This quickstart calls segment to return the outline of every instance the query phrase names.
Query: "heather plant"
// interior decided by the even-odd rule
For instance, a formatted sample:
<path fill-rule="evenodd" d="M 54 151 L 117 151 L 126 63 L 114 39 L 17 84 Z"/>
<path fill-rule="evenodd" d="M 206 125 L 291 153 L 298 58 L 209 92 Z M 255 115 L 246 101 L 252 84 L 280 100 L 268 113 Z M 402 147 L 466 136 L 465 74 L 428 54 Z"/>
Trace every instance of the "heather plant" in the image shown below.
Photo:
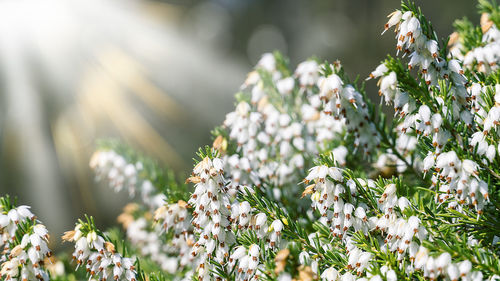
<path fill-rule="evenodd" d="M 97 179 L 117 191 L 125 190 L 140 200 L 125 207 L 118 219 L 124 228 L 100 232 L 90 216 L 62 237 L 76 246 L 69 260 L 80 270 L 75 273 L 52 272 L 54 279 L 87 277 L 102 280 L 299 280 L 355 281 L 436 280 L 465 281 L 500 280 L 500 142 L 500 40 L 500 7 L 494 1 L 480 0 L 478 6 L 482 19 L 478 27 L 466 19 L 457 20 L 454 25 L 456 31 L 445 39 L 438 37 L 430 23 L 412 2 L 403 2 L 401 8 L 391 13 L 382 33 L 387 37 L 394 31 L 396 56 L 389 55 L 365 78 L 349 79 L 340 62 L 322 62 L 314 58 L 301 62 L 293 71 L 281 53 L 264 54 L 237 93 L 235 110 L 227 114 L 223 124 L 213 130 L 213 144 L 198 150 L 192 174 L 185 181 L 118 142 L 103 141 L 89 163 Z M 51 255 L 44 245 L 46 229 L 35 222 L 25 206 L 18 212 L 27 223 L 18 223 L 11 213 L 14 207 L 5 198 L 0 219 L 4 249 L 1 274 L 8 280 L 48 279 L 40 260 Z M 364 83 L 376 83 L 381 101 L 371 101 Z M 19 247 L 30 253 L 36 249 L 37 259 L 20 260 Z M 20 232 L 36 236 L 25 244 Z M 383 112 L 388 109 L 395 114 L 387 117 Z M 17 277 L 25 269 L 29 277 Z"/>

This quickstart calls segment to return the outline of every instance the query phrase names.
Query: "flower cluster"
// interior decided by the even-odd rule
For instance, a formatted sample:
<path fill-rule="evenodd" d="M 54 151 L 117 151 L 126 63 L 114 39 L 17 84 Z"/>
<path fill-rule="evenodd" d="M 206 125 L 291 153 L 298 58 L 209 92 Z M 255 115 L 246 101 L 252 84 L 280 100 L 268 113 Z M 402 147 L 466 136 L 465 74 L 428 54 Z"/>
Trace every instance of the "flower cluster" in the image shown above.
<path fill-rule="evenodd" d="M 143 168 L 142 162 L 132 163 L 128 161 L 121 155 L 112 150 L 100 150 L 95 152 L 90 161 L 90 167 L 95 171 L 97 180 L 102 180 L 107 182 L 107 184 L 117 192 L 121 191 L 124 188 L 128 190 L 130 197 L 134 196 L 139 190 L 143 201 L 153 210 L 163 205 L 166 199 L 164 194 L 155 192 L 155 189 L 151 181 L 142 178 L 139 174 Z"/>
<path fill-rule="evenodd" d="M 250 73 L 246 81 L 242 86 L 242 98 L 235 111 L 227 114 L 224 124 L 229 140 L 235 142 L 237 147 L 234 151 L 229 151 L 225 156 L 227 165 L 226 172 L 231 180 L 230 188 L 234 190 L 240 185 L 260 185 L 266 181 L 271 182 L 277 186 L 284 186 L 296 183 L 298 171 L 307 168 L 306 164 L 311 156 L 326 149 L 328 143 L 343 131 L 343 122 L 323 113 L 321 99 L 317 85 L 320 78 L 320 65 L 315 61 L 309 60 L 299 64 L 293 75 L 279 70 L 283 61 L 271 54 L 265 54 L 257 65 L 256 70 Z M 345 153 L 339 152 L 339 161 L 345 162 Z M 222 142 L 222 135 L 215 141 Z M 342 146 L 338 147 L 342 150 L 346 148 Z"/>
<path fill-rule="evenodd" d="M 378 230 L 385 234 L 384 243 L 381 248 L 397 254 L 398 260 L 401 260 L 409 248 L 418 245 L 413 240 L 414 236 L 421 241 L 427 239 L 427 231 L 420 224 L 420 219 L 414 215 L 406 219 L 398 216 L 396 209 L 397 206 L 401 212 L 410 207 L 410 203 L 408 199 L 404 197 L 398 197 L 396 194 L 396 184 L 390 184 L 385 187 L 384 192 L 378 200 L 379 208 L 383 213 L 383 215 L 379 217 L 370 217 L 368 220 L 375 226 L 371 229 Z"/>
<path fill-rule="evenodd" d="M 342 120 L 349 134 L 355 137 L 354 147 L 360 147 L 366 154 L 370 155 L 380 142 L 380 137 L 373 122 L 370 122 L 369 110 L 363 95 L 351 84 L 345 84 L 341 77 L 338 75 L 341 70 L 340 62 L 330 65 L 323 65 L 325 72 L 325 76 L 321 76 L 318 80 L 319 94 L 320 99 L 324 101 L 324 113 L 329 114 L 333 114 L 335 120 Z M 327 75 L 326 71 L 331 72 Z"/>
<path fill-rule="evenodd" d="M 370 211 L 364 203 L 355 209 L 351 203 L 343 203 L 341 197 L 344 192 L 344 188 L 340 183 L 345 181 L 347 186 L 351 186 L 351 200 L 356 199 L 356 193 L 352 191 L 360 188 L 377 190 L 376 183 L 372 181 L 365 182 L 361 179 L 356 179 L 357 184 L 352 180 L 343 180 L 342 171 L 335 167 L 330 167 L 323 165 L 312 168 L 306 180 L 315 182 L 306 188 L 305 194 L 312 193 L 313 207 L 318 209 L 322 217 L 334 216 L 331 220 L 320 220 L 323 224 L 330 225 L 333 236 L 341 237 L 339 241 L 345 250 L 344 254 L 347 260 L 345 267 L 348 271 L 341 275 L 338 268 L 328 267 L 319 273 L 318 264 L 319 260 L 311 261 L 312 252 L 305 251 L 300 254 L 300 261 L 304 264 L 310 263 L 323 280 L 382 280 L 382 276 L 367 273 L 366 277 L 358 278 L 367 268 L 372 270 L 377 266 L 373 262 L 373 253 L 359 248 L 352 232 L 346 232 L 353 221 L 366 226 L 361 233 L 375 237 L 379 237 L 380 251 L 386 253 L 393 253 L 398 261 L 408 260 L 408 264 L 405 270 L 409 272 L 420 271 L 424 277 L 434 280 L 441 276 L 453 280 L 461 279 L 466 280 L 482 280 L 483 274 L 479 271 L 472 270 L 470 260 L 454 261 L 449 252 L 434 253 L 422 245 L 424 241 L 435 239 L 431 236 L 416 215 L 408 216 L 401 215 L 415 208 L 407 198 L 397 196 L 397 185 L 393 183 L 387 184 L 378 198 L 376 212 Z M 381 274 L 388 280 L 397 280 L 394 270 L 390 270 L 386 266 L 380 269 Z M 311 234 L 309 238 L 312 241 L 318 241 L 323 249 L 330 250 L 331 245 L 320 240 L 316 234 Z M 344 207 L 339 209 L 339 201 Z M 327 200 L 330 196 L 334 200 Z M 362 230 L 358 227 L 356 231 Z M 341 228 L 344 232 L 340 232 Z"/>
<path fill-rule="evenodd" d="M 367 80 L 377 79 L 381 100 L 394 108 L 394 118 L 390 121 L 369 99 L 364 84 L 349 80 L 339 61 L 324 64 L 312 59 L 302 62 L 292 71 L 280 53 L 264 54 L 239 90 L 235 111 L 228 113 L 223 125 L 215 129 L 213 146 L 200 151 L 192 173 L 184 185 L 163 174 L 163 170 L 126 149 L 109 146 L 97 151 L 90 163 L 98 177 L 117 191 L 125 189 L 142 197 L 142 204 L 129 204 L 118 219 L 124 226 L 127 241 L 122 243 L 122 255 L 117 252 L 109 237 L 121 239 L 118 231 L 104 235 L 96 229 L 92 219 L 80 223 L 63 238 L 76 243 L 73 257 L 79 267 L 85 267 L 89 277 L 104 280 L 263 280 L 389 281 L 404 280 L 495 281 L 500 279 L 499 195 L 500 177 L 500 91 L 499 48 L 500 6 L 487 0 L 478 0 L 482 18 L 480 28 L 464 19 L 458 21 L 446 47 L 418 7 L 404 0 L 400 8 L 390 15 L 384 31 L 395 28 L 397 58 L 389 57 L 371 72 Z M 6 280 L 47 280 L 43 259 L 49 256 L 47 230 L 36 221 L 26 206 L 14 207 L 1 199 L 0 234 L 3 249 L 1 275 Z"/>
<path fill-rule="evenodd" d="M 263 271 L 258 268 L 263 266 L 259 262 L 261 251 L 260 247 L 256 244 L 251 244 L 247 250 L 244 246 L 239 246 L 235 249 L 231 255 L 229 260 L 230 266 L 234 266 L 235 263 L 238 262 L 236 269 L 237 273 L 236 277 L 240 280 L 258 280 Z"/>
<path fill-rule="evenodd" d="M 187 202 L 180 200 L 178 202 L 163 206 L 157 209 L 154 217 L 155 221 L 159 223 L 163 230 L 167 232 L 171 231 L 173 235 L 171 242 L 166 246 L 171 249 L 175 249 L 175 254 L 178 257 L 171 257 L 167 259 L 172 264 L 174 260 L 178 260 L 178 265 L 182 268 L 187 266 L 194 262 L 194 258 L 191 254 L 191 250 L 195 239 L 190 226 L 190 219 L 187 207 Z"/>
<path fill-rule="evenodd" d="M 210 261 L 213 260 L 221 264 L 225 264 L 229 256 L 229 247 L 236 242 L 228 219 L 231 211 L 231 204 L 229 200 L 228 189 L 223 174 L 224 162 L 219 158 L 211 158 L 207 156 L 196 165 L 193 171 L 193 176 L 187 180 L 195 183 L 195 190 L 188 202 L 194 209 L 192 214 L 193 218 L 192 222 L 195 232 L 199 237 L 192 247 L 192 256 L 199 256 L 198 277 L 202 280 L 212 280 L 214 268 Z"/>
<path fill-rule="evenodd" d="M 124 257 L 116 251 L 114 244 L 106 240 L 103 236 L 98 234 L 98 230 L 94 226 L 92 219 L 85 223 L 81 221 L 76 225 L 75 229 L 67 232 L 63 235 L 63 241 L 75 242 L 75 249 L 72 255 L 73 260 L 75 260 L 78 266 L 85 266 L 87 273 L 93 278 L 99 278 L 99 280 L 121 280 L 136 281 L 136 271 L 134 265 L 134 260 L 130 258 Z"/>
<path fill-rule="evenodd" d="M 458 159 L 457 155 L 453 150 L 439 155 L 436 159 L 436 163 L 434 164 L 433 155 L 430 155 L 424 159 L 426 168 L 432 165 L 435 165 L 436 174 L 432 178 L 433 186 L 439 186 L 439 191 L 443 193 L 439 195 L 439 201 L 444 202 L 453 195 L 457 201 L 450 202 L 449 206 L 455 208 L 464 205 L 474 206 L 477 212 L 481 214 L 485 203 L 489 200 L 488 185 L 486 182 L 478 177 L 479 171 L 479 167 L 477 163 L 466 159 L 462 161 Z"/>
<path fill-rule="evenodd" d="M 140 173 L 144 168 L 142 162 L 138 161 L 133 164 L 126 160 L 125 156 L 119 154 L 114 150 L 100 150 L 93 155 L 90 165 L 95 171 L 99 179 L 107 175 L 109 185 L 117 192 L 122 188 L 116 188 L 116 182 L 127 183 L 131 197 L 139 190 L 144 208 L 137 204 L 129 204 L 124 209 L 124 213 L 119 216 L 118 221 L 123 224 L 128 239 L 132 246 L 140 252 L 142 256 L 150 258 L 165 272 L 174 273 L 191 263 L 193 259 L 190 254 L 191 244 L 194 238 L 190 232 L 189 220 L 185 202 L 181 200 L 177 203 L 168 204 L 166 195 L 160 191 L 145 175 Z M 162 236 L 163 232 L 173 230 L 173 238 L 165 240 Z M 150 214 L 154 210 L 155 216 L 153 221 Z M 156 223 L 161 221 L 161 225 Z"/>
<path fill-rule="evenodd" d="M 450 53 L 462 61 L 465 68 L 485 73 L 490 73 L 496 71 L 498 68 L 498 62 L 500 58 L 500 32 L 497 26 L 492 22 L 490 13 L 483 13 L 481 17 L 481 28 L 480 41 L 472 46 L 464 46 L 463 38 L 460 38 L 459 33 L 454 33 L 450 40 L 451 49 Z"/>
<path fill-rule="evenodd" d="M 132 246 L 139 251 L 142 256 L 150 258 L 153 261 L 163 270 L 170 273 L 175 272 L 178 268 L 178 260 L 175 256 L 179 254 L 178 251 L 179 248 L 174 246 L 170 243 L 165 243 L 164 239 L 162 239 L 162 229 L 160 225 L 156 225 L 142 212 L 137 204 L 129 204 L 124 208 L 124 212 L 118 217 L 118 221 L 123 224 L 127 238 Z M 169 256 L 170 252 L 173 256 Z"/>
<path fill-rule="evenodd" d="M 468 259 L 457 263 L 452 263 L 452 259 L 450 253 L 443 253 L 435 257 L 429 256 L 429 250 L 421 246 L 415 254 L 414 263 L 416 268 L 424 271 L 424 276 L 430 279 L 437 279 L 440 275 L 451 280 L 457 280 L 460 278 L 463 280 L 483 280 L 483 273 L 479 271 L 472 271 L 472 264 Z"/>
<path fill-rule="evenodd" d="M 188 214 L 187 207 L 187 203 L 181 200 L 176 203 L 162 206 L 155 211 L 155 221 L 162 221 L 162 226 L 166 231 L 173 230 L 177 234 L 181 233 L 185 233 L 189 226 Z"/>
<path fill-rule="evenodd" d="M 35 216 L 31 212 L 28 206 L 22 206 L 16 207 L 12 205 L 8 197 L 2 197 L 0 200 L 0 223 L 1 241 L 0 245 L 2 252 L 0 261 L 2 262 L 0 273 L 2 280 L 49 280 L 49 276 L 47 270 L 44 265 L 46 258 L 50 257 L 52 253 L 48 247 L 49 236 L 46 227 L 36 220 Z"/>
<path fill-rule="evenodd" d="M 396 48 L 398 52 L 402 51 L 405 55 L 409 54 L 410 60 L 407 65 L 409 69 L 417 68 L 422 75 L 427 85 L 437 85 L 438 79 L 449 79 L 455 88 L 453 97 L 463 101 L 466 97 L 461 95 L 466 93 L 464 88 L 465 80 L 459 60 L 447 60 L 441 57 L 439 45 L 428 25 L 424 27 L 427 23 L 422 23 L 418 17 L 418 14 L 413 10 L 409 9 L 405 11 L 397 10 L 391 14 L 388 22 L 385 27 L 385 31 L 395 25 L 397 43 Z M 379 69 L 378 73 L 380 73 L 384 69 Z M 372 77 L 376 74 L 372 72 Z"/>
<path fill-rule="evenodd" d="M 424 174 L 432 170 L 436 171 L 432 176 L 432 186 L 442 193 L 435 198 L 441 202 L 450 201 L 447 206 L 461 210 L 466 206 L 473 207 L 480 215 L 489 195 L 488 184 L 478 176 L 480 171 L 478 163 L 491 164 L 497 155 L 496 144 L 489 144 L 488 135 L 491 130 L 495 130 L 500 118 L 500 111 L 496 102 L 490 103 L 485 102 L 486 99 L 494 100 L 496 96 L 496 86 L 487 85 L 483 86 L 477 83 L 471 83 L 465 75 L 461 61 L 454 59 L 441 57 L 436 41 L 430 38 L 432 34 L 424 31 L 423 26 L 427 23 L 422 23 L 415 10 L 409 9 L 403 12 L 399 10 L 393 13 L 385 29 L 396 26 L 398 44 L 397 48 L 411 54 L 411 59 L 408 64 L 409 69 L 419 66 L 420 74 L 430 87 L 426 88 L 416 85 L 418 89 L 430 95 L 417 98 L 404 87 L 402 81 L 409 78 L 409 73 L 402 71 L 396 60 L 387 60 L 369 75 L 371 79 L 381 77 L 379 81 L 380 93 L 388 103 L 393 103 L 395 111 L 400 117 L 400 130 L 406 135 L 416 135 L 431 142 L 435 150 L 429 150 L 422 164 L 418 167 Z M 453 137 L 456 141 L 469 143 L 469 147 L 464 147 L 468 154 L 472 153 L 480 157 L 470 159 L 472 156 L 459 156 L 455 147 L 449 145 Z M 463 131 L 461 137 L 453 126 L 453 122 L 463 122 Z"/>

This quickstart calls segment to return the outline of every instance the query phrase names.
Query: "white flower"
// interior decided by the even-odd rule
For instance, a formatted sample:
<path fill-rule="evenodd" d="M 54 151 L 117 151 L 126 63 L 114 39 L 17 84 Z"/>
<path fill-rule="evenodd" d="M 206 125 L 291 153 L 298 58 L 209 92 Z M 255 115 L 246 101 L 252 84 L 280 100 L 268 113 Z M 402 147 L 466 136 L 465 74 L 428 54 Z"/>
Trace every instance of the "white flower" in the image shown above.
<path fill-rule="evenodd" d="M 451 281 L 458 281 L 460 274 L 457 265 L 453 264 L 451 264 L 447 267 L 447 271 L 448 277 L 449 277 Z"/>
<path fill-rule="evenodd" d="M 379 203 L 385 202 L 387 198 L 391 198 L 396 192 L 396 185 L 391 183 L 386 186 L 381 198 L 379 199 Z"/>
<path fill-rule="evenodd" d="M 343 180 L 342 170 L 336 167 L 331 167 L 329 168 L 328 169 L 328 175 L 333 179 L 338 182 L 342 182 Z"/>
<path fill-rule="evenodd" d="M 442 271 L 446 269 L 451 263 L 451 256 L 450 254 L 446 252 L 447 253 L 443 253 L 437 258 L 436 262 L 436 266 L 438 271 Z"/>
<path fill-rule="evenodd" d="M 297 67 L 297 68 L 294 75 L 298 76 L 299 83 L 301 87 L 305 87 L 314 85 L 317 81 L 318 77 L 318 69 L 319 67 L 316 61 L 312 60 L 311 60 L 300 63 Z"/>
<path fill-rule="evenodd" d="M 333 267 L 329 267 L 324 271 L 323 272 L 321 275 L 322 280 L 331 281 L 337 280 L 338 275 L 339 275 L 338 271 L 334 268 Z"/>
<path fill-rule="evenodd" d="M 428 106 L 427 105 L 423 105 L 419 107 L 419 109 L 418 113 L 420 117 L 426 124 L 427 125 L 431 125 L 429 124 L 431 123 L 427 124 L 427 122 L 430 122 L 431 115 L 431 112 Z"/>
<path fill-rule="evenodd" d="M 401 21 L 402 17 L 402 13 L 400 10 L 396 10 L 387 17 L 389 17 L 389 21 L 385 24 L 383 33 L 393 26 L 397 24 Z"/>
<path fill-rule="evenodd" d="M 272 232 L 273 230 L 276 234 L 280 235 L 281 232 L 283 228 L 283 224 L 281 220 L 277 219 L 272 222 L 270 228 Z"/>
<path fill-rule="evenodd" d="M 398 200 L 398 207 L 399 207 L 401 211 L 403 211 L 411 205 L 409 200 L 405 197 L 400 197 Z"/>
<path fill-rule="evenodd" d="M 271 72 L 275 71 L 276 67 L 276 61 L 273 54 L 269 53 L 264 53 L 261 58 L 257 64 L 258 67 L 261 67 L 266 70 L 270 72 Z"/>
<path fill-rule="evenodd" d="M 251 245 L 250 245 L 249 249 L 249 253 L 251 257 L 258 257 L 260 253 L 260 248 L 257 244 L 253 244 Z"/>
<path fill-rule="evenodd" d="M 420 269 L 421 268 L 426 264 L 429 257 L 428 254 L 429 254 L 429 250 L 427 248 L 420 246 L 420 248 L 419 249 L 415 255 L 415 267 Z"/>
<path fill-rule="evenodd" d="M 472 267 L 472 263 L 468 260 L 464 260 L 458 264 L 458 268 L 460 273 L 460 276 L 463 277 L 467 276 L 471 271 Z"/>
<path fill-rule="evenodd" d="M 483 280 L 483 276 L 482 272 L 478 271 L 473 271 L 475 272 L 472 272 L 471 276 L 471 280 L 474 281 L 481 281 Z"/>
<path fill-rule="evenodd" d="M 355 211 L 355 216 L 360 219 L 361 219 L 366 222 L 367 220 L 367 218 L 365 210 L 363 207 L 357 207 Z"/>
<path fill-rule="evenodd" d="M 335 74 L 331 74 L 331 75 L 319 81 L 320 84 L 318 85 L 320 89 L 319 97 L 327 101 L 331 100 L 333 98 L 337 98 L 339 94 L 343 87 L 343 82 L 339 76 Z"/>
<path fill-rule="evenodd" d="M 234 260 L 238 260 L 246 254 L 246 250 L 245 247 L 241 246 L 238 246 L 233 252 L 230 257 L 230 261 Z"/>
<path fill-rule="evenodd" d="M 395 271 L 391 269 L 387 271 L 386 276 L 387 281 L 397 281 L 397 276 Z"/>
<path fill-rule="evenodd" d="M 276 85 L 279 92 L 283 95 L 291 93 L 294 87 L 295 82 L 293 78 L 292 77 L 288 77 L 286 78 L 285 78 L 276 82 Z"/>

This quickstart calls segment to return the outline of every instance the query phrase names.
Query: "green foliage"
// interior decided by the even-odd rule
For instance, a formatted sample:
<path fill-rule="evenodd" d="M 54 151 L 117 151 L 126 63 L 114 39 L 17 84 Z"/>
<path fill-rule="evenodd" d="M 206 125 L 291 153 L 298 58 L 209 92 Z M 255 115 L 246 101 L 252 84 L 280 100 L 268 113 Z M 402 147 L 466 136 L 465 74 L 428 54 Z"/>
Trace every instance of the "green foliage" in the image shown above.
<path fill-rule="evenodd" d="M 219 157 L 219 151 L 207 145 L 203 148 L 199 148 L 199 151 L 195 154 L 197 154 L 199 160 L 196 159 L 193 159 L 195 163 L 195 165 L 200 162 L 198 161 L 200 160 L 202 160 L 207 157 L 210 159 L 213 159 Z"/>
<path fill-rule="evenodd" d="M 0 197 L 0 204 L 1 210 L 3 214 L 7 214 L 11 209 L 15 208 L 16 202 L 17 201 L 14 197 L 13 203 L 9 195 L 4 195 L 6 196 Z"/>
<path fill-rule="evenodd" d="M 485 13 L 489 14 L 489 19 L 492 20 L 497 27 L 500 26 L 500 7 L 497 3 L 496 0 L 479 0 L 478 3 L 478 9 L 481 13 Z"/>
<path fill-rule="evenodd" d="M 486 251 L 485 248 L 479 245 L 473 246 L 469 245 L 466 232 L 461 235 L 453 232 L 454 231 L 440 232 L 439 234 L 444 238 L 433 242 L 424 241 L 424 246 L 436 253 L 446 252 L 451 254 L 453 258 L 468 260 L 472 262 L 474 267 L 486 273 L 488 278 L 489 277 L 495 274 L 500 276 L 500 258 L 497 252 Z"/>
<path fill-rule="evenodd" d="M 465 54 L 472 49 L 483 45 L 482 42 L 482 32 L 480 27 L 472 24 L 468 19 L 464 17 L 463 19 L 457 20 L 454 22 L 453 26 L 458 33 L 460 37 L 463 48 L 463 54 Z"/>
<path fill-rule="evenodd" d="M 339 251 L 340 249 L 335 248 L 327 251 L 320 246 L 319 239 L 332 242 L 339 238 L 333 238 L 330 234 L 329 230 L 324 228 L 326 226 L 316 223 L 314 224 L 310 221 L 305 224 L 292 218 L 288 213 L 275 202 L 268 199 L 258 191 L 252 192 L 245 188 L 245 190 L 240 192 L 240 199 L 249 202 L 252 207 L 266 214 L 270 223 L 275 220 L 280 220 L 285 226 L 282 231 L 282 237 L 288 241 L 295 242 L 300 246 L 300 250 L 304 250 L 312 252 L 318 257 L 322 258 L 323 263 L 322 266 L 326 267 L 331 266 L 344 267 L 346 263 Z M 322 230 L 320 234 L 314 239 L 312 241 L 309 239 L 309 235 L 314 228 L 317 230 Z M 298 259 L 298 251 L 294 257 Z M 253 241 L 250 237 L 249 241 Z"/>
<path fill-rule="evenodd" d="M 279 51 L 275 50 L 273 53 L 274 56 L 276 60 L 276 67 L 280 72 L 284 74 L 285 77 L 288 77 L 292 75 L 293 74 L 290 70 L 290 66 L 289 59 L 284 56 Z"/>

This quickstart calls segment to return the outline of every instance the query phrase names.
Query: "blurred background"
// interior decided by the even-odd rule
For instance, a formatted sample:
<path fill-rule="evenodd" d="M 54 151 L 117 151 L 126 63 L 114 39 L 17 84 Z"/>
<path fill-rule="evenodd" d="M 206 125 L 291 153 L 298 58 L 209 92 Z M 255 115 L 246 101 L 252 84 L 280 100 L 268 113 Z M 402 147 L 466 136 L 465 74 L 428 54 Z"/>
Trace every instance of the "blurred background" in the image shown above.
<path fill-rule="evenodd" d="M 110 189 L 96 184 L 87 164 L 99 138 L 117 138 L 181 173 L 188 174 L 197 148 L 210 142 L 210 130 L 224 120 L 225 114 L 233 110 L 235 93 L 263 52 L 278 50 L 290 58 L 292 66 L 312 56 L 331 61 L 340 59 L 349 75 L 366 77 L 388 53 L 395 54 L 395 42 L 391 31 L 380 37 L 387 15 L 400 5 L 399 0 L 332 0 L 328 1 L 298 0 L 209 0 L 205 1 L 183 0 L 160 1 L 144 0 L 0 0 L 0 193 L 18 197 L 18 204 L 31 205 L 34 213 L 49 227 L 55 249 L 59 246 L 61 232 L 72 228 L 76 219 L 87 213 L 96 217 L 101 227 L 115 224 L 116 217 L 129 199 L 126 194 L 115 195 Z M 466 16 L 474 22 L 480 21 L 473 0 L 444 0 L 440 1 L 416 1 L 442 38 L 452 33 L 452 20 Z M 369 83 L 368 90 L 376 94 L 375 83 Z"/>

